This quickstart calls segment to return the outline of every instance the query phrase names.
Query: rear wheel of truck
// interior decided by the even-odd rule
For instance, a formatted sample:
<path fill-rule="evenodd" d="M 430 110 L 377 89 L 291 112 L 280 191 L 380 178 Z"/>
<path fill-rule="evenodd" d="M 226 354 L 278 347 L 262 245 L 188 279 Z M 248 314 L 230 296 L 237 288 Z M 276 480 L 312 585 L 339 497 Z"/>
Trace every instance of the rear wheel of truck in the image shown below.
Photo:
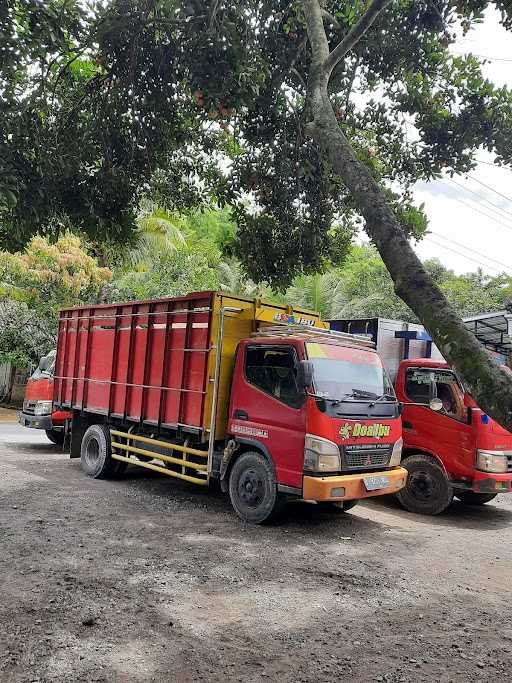
<path fill-rule="evenodd" d="M 353 499 L 355 500 L 339 501 L 321 501 L 317 502 L 318 507 L 324 512 L 339 512 L 343 513 L 348 511 L 355 507 L 359 503 L 359 499 Z"/>
<path fill-rule="evenodd" d="M 416 454 L 405 458 L 401 463 L 408 471 L 406 486 L 395 495 L 402 507 L 411 512 L 430 515 L 437 515 L 444 511 L 451 503 L 454 495 L 452 486 L 440 465 L 431 457 L 421 454 Z"/>
<path fill-rule="evenodd" d="M 235 462 L 231 470 L 229 481 L 229 492 L 232 505 L 238 516 L 245 521 L 255 524 L 270 522 L 281 510 L 285 501 L 278 493 L 276 479 L 272 466 L 264 456 L 257 452 L 250 451 L 241 455 Z"/>
<path fill-rule="evenodd" d="M 63 445 L 64 441 L 64 430 L 60 430 L 62 431 L 51 429 L 53 430 L 46 430 L 46 435 L 49 440 L 53 443 L 57 445 Z"/>
<path fill-rule="evenodd" d="M 92 425 L 87 429 L 82 440 L 81 449 L 81 466 L 83 470 L 88 476 L 98 479 L 114 477 L 123 472 L 127 464 L 112 459 L 111 454 L 111 442 L 110 431 L 108 427 L 104 425 Z M 120 465 L 125 467 L 118 467 Z"/>
<path fill-rule="evenodd" d="M 466 504 L 475 505 L 483 505 L 491 501 L 496 498 L 497 494 L 492 494 L 478 493 L 470 491 L 460 491 L 455 493 L 456 498 L 457 498 L 462 502 Z"/>

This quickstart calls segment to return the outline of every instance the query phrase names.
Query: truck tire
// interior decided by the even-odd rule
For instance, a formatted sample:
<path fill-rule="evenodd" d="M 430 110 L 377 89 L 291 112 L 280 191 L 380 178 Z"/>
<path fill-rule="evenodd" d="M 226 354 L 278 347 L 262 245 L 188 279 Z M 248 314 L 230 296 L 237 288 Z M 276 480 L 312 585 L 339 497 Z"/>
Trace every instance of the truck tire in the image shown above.
<path fill-rule="evenodd" d="M 53 443 L 57 445 L 63 445 L 64 441 L 64 430 L 57 430 L 51 429 L 53 430 L 46 430 L 46 435 L 49 440 Z"/>
<path fill-rule="evenodd" d="M 401 506 L 410 512 L 429 515 L 437 515 L 444 511 L 452 502 L 454 493 L 452 486 L 441 467 L 432 457 L 421 454 L 415 454 L 404 459 L 401 464 L 408 472 L 406 486 L 398 492 L 396 496 Z"/>
<path fill-rule="evenodd" d="M 496 492 L 495 494 L 478 493 L 471 491 L 459 491 L 455 493 L 455 497 L 459 499 L 462 503 L 473 505 L 483 505 L 493 500 L 497 496 Z"/>
<path fill-rule="evenodd" d="M 125 463 L 113 460 L 111 456 L 111 442 L 110 431 L 107 426 L 95 424 L 89 427 L 83 437 L 81 447 L 81 466 L 84 472 L 89 476 L 96 479 L 100 479 L 117 476 L 123 470 L 117 465 L 125 465 Z"/>
<path fill-rule="evenodd" d="M 277 484 L 273 468 L 266 458 L 258 452 L 249 451 L 241 455 L 234 463 L 229 476 L 229 492 L 232 505 L 236 513 L 242 520 L 255 524 L 260 524 L 272 521 L 283 507 L 285 499 L 280 496 L 277 490 Z"/>
<path fill-rule="evenodd" d="M 359 503 L 359 499 L 352 499 L 354 500 L 342 501 L 319 501 L 317 504 L 322 512 L 338 512 L 343 513 L 349 511 Z"/>

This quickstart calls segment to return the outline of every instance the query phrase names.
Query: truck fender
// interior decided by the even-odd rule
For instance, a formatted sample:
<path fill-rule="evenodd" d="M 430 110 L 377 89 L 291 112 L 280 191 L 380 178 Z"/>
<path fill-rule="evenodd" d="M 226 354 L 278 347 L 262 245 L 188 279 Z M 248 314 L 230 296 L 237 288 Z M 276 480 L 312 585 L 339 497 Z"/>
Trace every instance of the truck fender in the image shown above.
<path fill-rule="evenodd" d="M 404 452 L 402 456 L 402 465 L 408 457 L 415 455 L 423 455 L 428 457 L 434 461 L 443 471 L 447 480 L 451 481 L 452 479 L 445 466 L 441 459 L 435 454 L 421 449 L 411 448 Z"/>
<path fill-rule="evenodd" d="M 274 469 L 274 464 L 269 452 L 265 445 L 256 440 L 243 438 L 230 439 L 225 449 L 221 465 L 220 478 L 220 484 L 222 492 L 228 492 L 228 487 L 229 475 L 232 467 L 238 456 L 249 450 L 254 450 L 259 452 L 266 458 Z"/>

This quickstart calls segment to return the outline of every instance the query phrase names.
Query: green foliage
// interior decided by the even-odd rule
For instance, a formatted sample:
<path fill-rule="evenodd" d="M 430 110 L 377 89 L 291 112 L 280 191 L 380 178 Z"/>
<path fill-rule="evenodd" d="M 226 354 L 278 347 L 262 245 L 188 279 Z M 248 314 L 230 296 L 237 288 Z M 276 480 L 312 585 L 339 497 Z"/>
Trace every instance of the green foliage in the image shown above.
<path fill-rule="evenodd" d="M 219 289 L 219 282 L 217 270 L 218 262 L 218 255 L 215 251 L 196 245 L 192 247 L 185 245 L 180 245 L 175 249 L 154 253 L 149 267 L 142 271 L 134 271 L 126 272 L 116 277 L 105 296 L 108 301 L 147 299 L 170 296 L 178 296 L 195 291 Z"/>
<path fill-rule="evenodd" d="M 36 362 L 54 346 L 57 327 L 58 313 L 60 308 L 96 300 L 100 292 L 111 277 L 110 270 L 99 268 L 94 258 L 86 253 L 79 238 L 67 233 L 54 244 L 41 237 L 34 237 L 22 253 L 0 252 L 0 362 L 9 362 L 18 367 L 25 367 L 32 362 Z"/>
<path fill-rule="evenodd" d="M 62 216 L 95 243 L 127 244 L 136 232 L 136 208 L 144 194 L 178 215 L 214 202 L 235 207 L 237 238 L 228 233 L 221 249 L 226 256 L 237 255 L 254 281 L 266 281 L 283 288 L 297 275 L 317 272 L 342 263 L 351 234 L 360 220 L 357 207 L 304 128 L 309 118 L 305 86 L 311 59 L 300 0 L 235 0 L 214 5 L 198 0 L 162 0 L 142 4 L 139 0 L 109 0 L 91 5 L 85 13 L 81 0 L 6 0 L 0 7 L 0 247 L 21 248 L 35 232 L 55 236 L 62 232 Z M 357 154 L 381 185 L 397 192 L 390 199 L 406 232 L 420 238 L 426 230 L 426 218 L 410 202 L 410 186 L 417 180 L 472 168 L 475 151 L 484 145 L 502 163 L 512 162 L 512 95 L 507 88 L 496 88 L 483 78 L 477 58 L 450 55 L 449 47 L 457 31 L 483 19 L 488 0 L 402 0 L 392 3 L 335 72 L 330 89 L 339 122 Z M 341 27 L 329 29 L 332 44 L 356 22 L 367 3 L 350 0 L 327 0 L 324 5 Z M 510 26 L 510 2 L 497 1 L 505 26 Z M 409 138 L 406 126 L 414 121 L 421 139 Z M 350 96 L 354 92 L 365 93 L 364 104 L 354 105 Z"/>
<path fill-rule="evenodd" d="M 36 364 L 42 356 L 49 352 L 55 346 L 55 327 L 52 320 L 47 317 L 38 314 L 24 303 L 13 301 L 0 301 L 0 364 L 7 363 L 19 368 L 25 368 L 32 364 Z"/>
<path fill-rule="evenodd" d="M 306 306 L 320 311 L 325 319 L 338 319 L 380 317 L 418 322 L 413 313 L 394 292 L 393 283 L 377 251 L 372 246 L 362 245 L 352 247 L 342 268 L 331 270 L 323 274 L 297 278 L 286 293 L 286 299 L 292 304 Z M 446 295 L 450 302 L 462 317 L 505 308 L 512 298 L 512 278 L 504 275 L 493 277 L 484 274 L 480 271 L 459 276 L 445 267 L 436 259 L 429 259 L 424 264 L 434 281 Z"/>
<path fill-rule="evenodd" d="M 43 237 L 34 237 L 23 252 L 13 254 L 9 252 L 0 252 L 0 300 L 13 300 L 25 303 L 31 310 L 55 320 L 59 309 L 63 307 L 75 305 L 96 299 L 103 286 L 111 279 L 110 270 L 103 268 L 99 268 L 95 260 L 85 252 L 80 239 L 74 235 L 66 234 L 53 244 Z"/>

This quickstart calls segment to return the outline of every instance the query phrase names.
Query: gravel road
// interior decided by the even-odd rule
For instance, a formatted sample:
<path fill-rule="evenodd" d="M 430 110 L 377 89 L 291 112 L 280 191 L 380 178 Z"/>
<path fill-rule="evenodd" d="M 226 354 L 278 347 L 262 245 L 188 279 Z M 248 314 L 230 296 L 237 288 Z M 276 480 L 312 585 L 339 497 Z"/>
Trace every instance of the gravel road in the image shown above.
<path fill-rule="evenodd" d="M 346 514 L 320 512 L 313 504 L 290 504 L 278 526 L 249 527 L 235 517 L 226 498 L 133 467 L 120 482 L 96 481 L 83 476 L 78 460 L 71 460 L 37 432 L 3 422 L 0 426 L 0 682 L 37 681 L 244 681 L 509 681 L 512 667 L 512 498 L 503 497 L 480 509 L 457 503 L 442 517 L 428 518 L 407 514 L 386 498 L 363 504 Z"/>

